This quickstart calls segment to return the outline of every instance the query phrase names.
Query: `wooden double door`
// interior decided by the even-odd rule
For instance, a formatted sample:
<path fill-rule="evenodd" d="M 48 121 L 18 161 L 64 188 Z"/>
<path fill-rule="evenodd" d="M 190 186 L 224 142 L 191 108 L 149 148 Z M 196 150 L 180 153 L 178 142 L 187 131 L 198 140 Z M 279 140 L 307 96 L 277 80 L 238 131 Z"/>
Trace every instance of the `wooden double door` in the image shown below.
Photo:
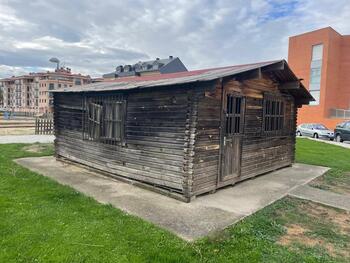
<path fill-rule="evenodd" d="M 243 136 L 244 117 L 245 105 L 245 101 L 244 97 L 237 93 L 224 91 L 223 98 L 221 128 L 222 126 L 221 135 L 221 144 L 220 148 L 221 158 L 221 164 L 218 183 L 219 186 L 222 185 L 237 181 L 240 175 L 241 167 L 242 146 Z"/>

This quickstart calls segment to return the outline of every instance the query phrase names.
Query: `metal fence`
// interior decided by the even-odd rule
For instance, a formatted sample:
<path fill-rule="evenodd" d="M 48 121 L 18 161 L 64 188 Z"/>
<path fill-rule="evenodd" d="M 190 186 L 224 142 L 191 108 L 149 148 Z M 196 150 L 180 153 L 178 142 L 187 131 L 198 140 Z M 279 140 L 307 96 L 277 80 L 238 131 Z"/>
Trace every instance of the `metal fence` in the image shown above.
<path fill-rule="evenodd" d="M 35 121 L 35 134 L 53 134 L 54 125 L 53 124 L 53 119 L 51 118 L 43 118 L 37 117 Z"/>

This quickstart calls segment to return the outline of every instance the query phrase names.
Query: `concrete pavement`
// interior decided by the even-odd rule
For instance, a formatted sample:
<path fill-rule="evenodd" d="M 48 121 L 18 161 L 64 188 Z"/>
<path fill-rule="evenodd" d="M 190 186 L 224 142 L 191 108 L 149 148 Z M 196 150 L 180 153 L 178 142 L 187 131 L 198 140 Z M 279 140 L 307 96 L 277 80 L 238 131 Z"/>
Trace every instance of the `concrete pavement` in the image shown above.
<path fill-rule="evenodd" d="M 285 196 L 299 186 L 305 184 L 326 172 L 329 168 L 301 164 L 297 164 L 238 184 L 234 186 L 219 190 L 214 194 L 200 196 L 190 203 L 184 203 L 163 195 L 150 191 L 95 173 L 83 168 L 56 161 L 54 157 L 42 157 L 38 158 L 25 158 L 16 160 L 20 165 L 50 178 L 62 184 L 68 185 L 102 203 L 110 203 L 115 207 L 142 218 L 168 230 L 189 241 L 203 237 L 213 232 L 219 231 Z"/>
<path fill-rule="evenodd" d="M 303 185 L 291 191 L 290 195 L 296 197 L 312 201 L 326 205 L 350 211 L 350 195 L 334 193 L 334 192 L 324 190 L 315 188 L 307 185 Z"/>
<path fill-rule="evenodd" d="M 37 143 L 35 142 L 44 143 L 53 143 L 55 138 L 55 136 L 53 135 L 7 135 L 5 136 L 0 136 L 0 144 L 19 143 Z"/>

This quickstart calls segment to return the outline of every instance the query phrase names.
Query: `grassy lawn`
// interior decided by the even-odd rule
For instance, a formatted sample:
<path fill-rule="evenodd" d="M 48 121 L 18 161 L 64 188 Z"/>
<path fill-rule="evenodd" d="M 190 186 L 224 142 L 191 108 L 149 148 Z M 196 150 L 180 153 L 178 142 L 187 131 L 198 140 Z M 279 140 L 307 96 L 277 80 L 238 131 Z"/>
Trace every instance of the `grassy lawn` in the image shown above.
<path fill-rule="evenodd" d="M 12 161 L 14 158 L 49 155 L 53 153 L 50 145 L 29 147 L 21 144 L 0 145 L 0 262 L 182 262 L 349 262 L 350 228 L 349 230 L 350 215 L 343 211 L 292 198 L 285 198 L 271 205 L 220 233 L 193 243 L 187 243 L 170 233 L 140 219 L 127 214 L 108 205 L 102 205 L 66 186 L 62 185 L 19 166 Z M 327 146 L 307 140 L 298 140 L 297 155 L 298 161 L 317 164 L 330 165 L 332 161 L 324 162 L 314 151 Z M 349 157 L 341 148 L 330 148 L 338 156 L 334 157 L 336 169 L 350 170 Z"/>
<path fill-rule="evenodd" d="M 329 190 L 337 193 L 346 194 L 350 194 L 350 150 L 348 149 L 320 142 L 318 142 L 306 139 L 297 139 L 297 144 L 296 161 L 299 162 L 330 167 L 333 168 L 324 175 L 316 179 L 310 183 L 311 186 L 326 190 Z"/>

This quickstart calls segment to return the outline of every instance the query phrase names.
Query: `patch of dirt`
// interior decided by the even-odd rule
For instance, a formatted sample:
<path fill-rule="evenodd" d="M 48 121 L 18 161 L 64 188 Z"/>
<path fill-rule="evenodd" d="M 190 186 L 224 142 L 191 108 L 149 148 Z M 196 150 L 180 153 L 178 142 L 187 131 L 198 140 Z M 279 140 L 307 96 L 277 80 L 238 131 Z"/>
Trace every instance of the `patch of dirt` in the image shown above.
<path fill-rule="evenodd" d="M 310 236 L 313 231 L 306 226 L 298 224 L 290 224 L 286 226 L 286 232 L 278 241 L 278 243 L 284 246 L 290 246 L 293 244 L 300 244 L 304 245 L 308 247 L 313 247 L 318 246 L 323 248 L 327 251 L 330 256 L 337 257 L 341 257 L 350 258 L 350 252 L 347 245 L 341 248 L 336 247 L 328 240 L 323 239 L 322 237 L 318 237 Z M 298 209 L 304 214 L 312 218 L 321 219 L 332 224 L 336 227 L 338 231 L 344 235 L 350 236 L 350 212 L 345 211 L 323 206 L 312 202 L 307 202 L 299 204 Z"/>
<path fill-rule="evenodd" d="M 346 256 L 346 257 L 350 256 L 350 254 L 346 251 L 337 251 L 336 253 L 336 250 L 332 244 L 322 239 L 318 238 L 312 238 L 307 236 L 306 233 L 310 231 L 308 229 L 296 224 L 292 224 L 287 226 L 287 233 L 279 239 L 278 243 L 284 246 L 289 246 L 294 243 L 298 243 L 304 245 L 308 247 L 313 247 L 318 246 L 322 247 L 326 250 L 328 254 L 334 257 L 340 254 L 342 256 Z"/>
<path fill-rule="evenodd" d="M 320 217 L 338 226 L 342 234 L 345 234 L 350 235 L 350 212 L 331 208 L 332 207 L 327 207 L 319 205 L 315 203 L 309 202 L 309 203 L 300 205 L 300 209 L 301 209 L 307 214 L 316 217 Z"/>
<path fill-rule="evenodd" d="M 21 149 L 28 152 L 36 153 L 40 153 L 46 150 L 49 147 L 45 144 L 35 144 L 27 146 L 26 146 Z"/>

